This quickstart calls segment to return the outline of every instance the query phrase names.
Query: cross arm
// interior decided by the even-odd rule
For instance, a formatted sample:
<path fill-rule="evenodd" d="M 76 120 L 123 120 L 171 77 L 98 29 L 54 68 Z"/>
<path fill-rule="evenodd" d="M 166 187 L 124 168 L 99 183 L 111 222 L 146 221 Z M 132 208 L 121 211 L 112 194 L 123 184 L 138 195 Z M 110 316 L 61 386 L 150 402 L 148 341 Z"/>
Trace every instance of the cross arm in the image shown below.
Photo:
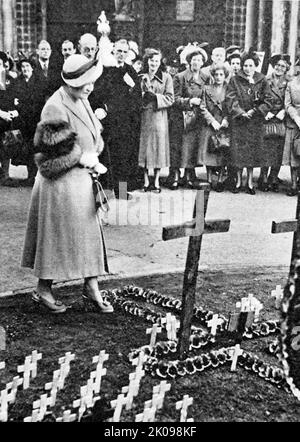
<path fill-rule="evenodd" d="M 280 233 L 293 232 L 297 231 L 297 220 L 295 219 L 291 219 L 293 220 L 278 221 L 280 222 L 273 221 L 272 224 L 271 233 L 275 233 L 273 234 Z"/>
<path fill-rule="evenodd" d="M 199 231 L 196 227 L 196 220 L 195 220 L 185 222 L 185 223 L 177 225 L 172 225 L 163 227 L 162 235 L 162 239 L 165 241 L 190 236 L 199 236 L 203 234 L 216 233 L 228 232 L 230 225 L 230 219 L 216 220 L 206 220 L 204 224 L 204 229 Z"/>

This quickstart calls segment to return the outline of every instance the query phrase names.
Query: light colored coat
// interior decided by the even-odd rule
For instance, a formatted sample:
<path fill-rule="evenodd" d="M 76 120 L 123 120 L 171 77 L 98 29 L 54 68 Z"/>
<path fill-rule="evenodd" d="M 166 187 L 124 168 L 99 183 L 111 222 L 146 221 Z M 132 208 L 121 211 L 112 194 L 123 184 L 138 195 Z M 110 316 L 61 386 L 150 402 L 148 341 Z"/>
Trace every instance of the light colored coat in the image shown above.
<path fill-rule="evenodd" d="M 143 105 L 141 124 L 141 129 L 139 155 L 139 166 L 146 168 L 158 168 L 169 167 L 170 163 L 169 138 L 168 119 L 167 109 L 174 103 L 174 94 L 172 77 L 167 73 L 158 71 L 151 81 L 147 73 L 141 75 L 142 92 L 151 91 L 156 95 L 156 100 Z"/>
<path fill-rule="evenodd" d="M 287 116 L 287 128 L 284 147 L 283 152 L 282 165 L 288 165 L 294 167 L 300 167 L 300 161 L 299 157 L 295 156 L 293 151 L 294 139 L 299 136 L 299 130 L 297 125 L 295 122 L 296 117 L 300 117 L 300 77 L 296 75 L 288 84 L 285 93 L 285 108 Z"/>
<path fill-rule="evenodd" d="M 87 168 L 73 167 L 59 178 L 53 180 L 45 178 L 38 172 L 32 193 L 22 260 L 22 267 L 34 268 L 34 274 L 39 278 L 45 279 L 68 280 L 96 276 L 108 271 L 103 234 L 99 216 L 96 212 L 91 177 Z M 78 135 L 78 144 L 83 152 L 101 152 L 103 148 L 103 143 L 101 135 L 102 126 L 93 113 L 87 100 L 82 100 L 83 107 L 78 107 L 63 87 L 62 87 L 49 98 L 41 114 L 41 120 L 61 119 L 68 122 Z"/>

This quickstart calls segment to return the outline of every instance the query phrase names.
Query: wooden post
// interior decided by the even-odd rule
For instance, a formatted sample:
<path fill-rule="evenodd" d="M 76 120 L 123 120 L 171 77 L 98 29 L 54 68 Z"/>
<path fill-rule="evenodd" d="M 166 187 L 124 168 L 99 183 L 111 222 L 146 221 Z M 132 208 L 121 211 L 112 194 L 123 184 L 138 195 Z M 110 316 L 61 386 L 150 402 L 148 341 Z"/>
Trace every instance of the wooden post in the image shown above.
<path fill-rule="evenodd" d="M 206 221 L 205 216 L 207 209 L 210 187 L 209 183 L 202 183 L 199 190 L 197 192 L 193 214 L 194 219 L 181 225 L 165 227 L 163 229 L 162 236 L 163 240 L 175 239 L 181 237 L 189 236 L 189 242 L 184 276 L 182 296 L 182 307 L 178 343 L 177 352 L 180 358 L 185 358 L 189 350 L 189 339 L 195 301 L 195 296 L 196 286 L 202 239 L 203 234 L 207 233 L 228 232 L 231 220 L 220 220 Z"/>
<path fill-rule="evenodd" d="M 2 0 L 2 7 L 3 29 L 3 46 L 2 50 L 7 51 L 11 54 L 14 52 L 13 41 L 14 41 L 15 27 L 13 12 L 13 2 L 10 0 Z"/>
<path fill-rule="evenodd" d="M 272 224 L 271 233 L 294 232 L 293 238 L 291 258 L 290 269 L 290 274 L 294 273 L 294 269 L 295 265 L 294 262 L 296 258 L 299 259 L 300 257 L 300 218 L 299 220 L 300 212 L 300 193 L 298 192 L 296 212 L 296 219 L 278 222 L 273 221 Z"/>
<path fill-rule="evenodd" d="M 291 59 L 291 66 L 293 67 L 295 62 L 297 46 L 298 36 L 298 31 L 299 9 L 299 2 L 297 1 L 291 1 L 291 8 L 289 24 L 289 37 L 288 54 L 290 55 Z"/>

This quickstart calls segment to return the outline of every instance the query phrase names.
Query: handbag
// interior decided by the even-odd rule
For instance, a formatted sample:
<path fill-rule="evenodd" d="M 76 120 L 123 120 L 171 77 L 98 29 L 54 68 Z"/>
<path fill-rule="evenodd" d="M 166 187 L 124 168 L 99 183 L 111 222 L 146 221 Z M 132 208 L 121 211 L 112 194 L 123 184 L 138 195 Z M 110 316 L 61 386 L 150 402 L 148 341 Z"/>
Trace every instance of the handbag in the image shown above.
<path fill-rule="evenodd" d="M 275 121 L 270 121 L 265 124 L 264 125 L 264 136 L 266 139 L 279 137 L 280 138 L 284 138 L 286 133 L 286 127 L 283 121 L 273 122 Z"/>
<path fill-rule="evenodd" d="M 13 160 L 21 155 L 19 154 L 22 153 L 24 141 L 20 129 L 12 129 L 14 130 L 9 130 L 4 132 L 2 135 L 2 142 L 1 155 L 4 157 L 9 158 Z"/>
<path fill-rule="evenodd" d="M 190 110 L 186 111 L 183 111 L 183 115 L 184 131 L 187 132 L 191 131 L 191 130 L 195 129 L 197 120 L 197 116 L 195 108 Z"/>
<path fill-rule="evenodd" d="M 105 213 L 110 210 L 110 206 L 109 205 L 107 196 L 100 182 L 98 174 L 94 172 L 90 172 L 90 173 L 92 180 L 92 185 L 95 201 L 95 208 L 97 212 L 99 208 L 100 209 Z"/>
<path fill-rule="evenodd" d="M 224 154 L 225 153 L 229 150 L 230 144 L 230 138 L 228 132 L 223 130 L 223 131 L 218 132 L 214 133 L 211 135 L 209 140 L 208 147 L 209 152 L 214 153 L 220 153 Z"/>

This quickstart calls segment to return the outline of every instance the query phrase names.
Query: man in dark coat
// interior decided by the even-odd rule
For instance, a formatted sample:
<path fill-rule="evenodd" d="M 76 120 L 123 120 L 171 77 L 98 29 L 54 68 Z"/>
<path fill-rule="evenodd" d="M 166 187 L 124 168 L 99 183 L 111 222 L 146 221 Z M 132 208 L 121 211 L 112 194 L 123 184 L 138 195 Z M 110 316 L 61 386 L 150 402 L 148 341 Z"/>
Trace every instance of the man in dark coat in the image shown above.
<path fill-rule="evenodd" d="M 138 167 L 138 157 L 140 130 L 140 118 L 142 101 L 142 97 L 139 78 L 133 67 L 125 63 L 129 48 L 128 44 L 126 40 L 120 40 L 115 43 L 113 53 L 116 60 L 116 66 L 104 68 L 102 76 L 95 82 L 94 92 L 90 95 L 89 100 L 93 109 L 96 110 L 100 108 L 105 109 L 107 115 L 102 122 L 104 127 L 103 135 L 105 143 L 104 155 L 102 156 L 101 161 L 108 166 L 109 172 L 108 180 L 109 180 L 108 186 L 114 189 L 116 198 L 128 198 L 126 191 L 120 192 L 120 182 L 127 183 L 127 190 L 130 191 L 136 189 L 142 185 L 142 171 Z"/>
<path fill-rule="evenodd" d="M 13 86 L 13 90 L 18 112 L 22 121 L 21 130 L 24 140 L 25 149 L 24 150 L 24 157 L 19 160 L 19 164 L 26 164 L 28 172 L 28 179 L 22 184 L 30 186 L 33 185 L 35 176 L 37 171 L 37 168 L 34 162 L 34 153 L 33 140 L 37 124 L 39 122 L 41 112 L 46 100 L 47 92 L 47 85 L 34 70 L 34 65 L 32 61 L 28 59 L 21 59 L 18 63 L 17 67 L 21 74 L 15 81 Z"/>

